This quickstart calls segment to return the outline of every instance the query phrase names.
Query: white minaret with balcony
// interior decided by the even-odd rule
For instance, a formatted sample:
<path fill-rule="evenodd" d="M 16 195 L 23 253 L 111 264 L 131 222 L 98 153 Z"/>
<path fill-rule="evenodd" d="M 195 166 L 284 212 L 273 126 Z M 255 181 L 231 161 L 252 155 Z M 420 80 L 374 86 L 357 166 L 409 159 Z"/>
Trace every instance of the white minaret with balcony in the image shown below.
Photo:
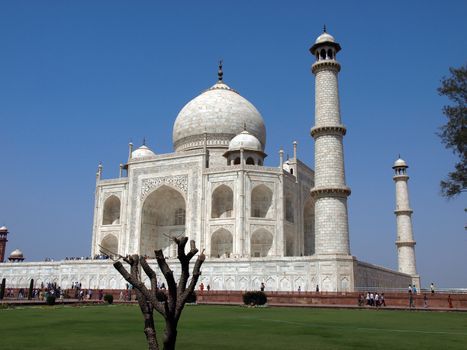
<path fill-rule="evenodd" d="M 332 254 L 350 255 L 347 202 L 347 198 L 350 194 L 350 189 L 346 186 L 345 179 L 343 145 L 343 137 L 347 131 L 341 122 L 338 87 L 338 74 L 340 70 L 340 65 L 336 59 L 336 55 L 341 49 L 340 45 L 324 30 L 310 50 L 316 58 L 316 62 L 312 66 L 312 71 L 315 76 L 315 125 L 311 130 L 311 134 L 315 141 L 315 187 L 310 191 L 315 200 L 315 215 L 316 255 Z"/>
<path fill-rule="evenodd" d="M 393 168 L 395 173 L 392 179 L 395 181 L 396 191 L 396 208 L 395 213 L 397 221 L 397 237 L 396 244 L 398 252 L 398 268 L 399 272 L 405 273 L 413 276 L 413 283 L 419 287 L 419 277 L 416 270 L 415 247 L 416 243 L 413 236 L 412 219 L 411 217 L 413 212 L 410 207 L 408 189 L 408 183 L 409 177 L 407 173 L 408 164 L 400 158 L 395 161 Z"/>

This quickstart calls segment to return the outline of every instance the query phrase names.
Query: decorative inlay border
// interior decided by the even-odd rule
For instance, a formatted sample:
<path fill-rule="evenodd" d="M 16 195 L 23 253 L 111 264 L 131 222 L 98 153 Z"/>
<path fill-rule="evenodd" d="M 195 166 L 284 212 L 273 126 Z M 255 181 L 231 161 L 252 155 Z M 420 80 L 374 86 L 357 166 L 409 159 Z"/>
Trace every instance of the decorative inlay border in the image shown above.
<path fill-rule="evenodd" d="M 176 188 L 183 192 L 186 197 L 188 190 L 188 175 L 177 175 L 175 176 L 167 176 L 145 179 L 142 182 L 142 186 L 140 199 L 141 201 L 154 189 L 159 187 L 163 185 L 168 185 L 172 187 Z"/>

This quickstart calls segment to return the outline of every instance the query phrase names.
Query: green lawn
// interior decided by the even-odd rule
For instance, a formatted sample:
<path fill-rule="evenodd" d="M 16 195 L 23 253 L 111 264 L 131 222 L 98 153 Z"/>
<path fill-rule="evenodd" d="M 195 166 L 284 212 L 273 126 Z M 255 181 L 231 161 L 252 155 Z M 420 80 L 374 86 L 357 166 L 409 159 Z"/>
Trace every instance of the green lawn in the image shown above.
<path fill-rule="evenodd" d="M 467 349 L 467 313 L 420 312 L 372 310 L 352 310 L 297 308 L 249 308 L 229 306 L 186 306 L 179 326 L 178 349 L 255 349 L 401 349 Z M 62 306 L 52 307 L 31 307 L 0 310 L 0 350 L 12 349 L 124 349 L 129 350 L 146 348 L 142 318 L 138 306 L 105 305 L 81 307 Z"/>

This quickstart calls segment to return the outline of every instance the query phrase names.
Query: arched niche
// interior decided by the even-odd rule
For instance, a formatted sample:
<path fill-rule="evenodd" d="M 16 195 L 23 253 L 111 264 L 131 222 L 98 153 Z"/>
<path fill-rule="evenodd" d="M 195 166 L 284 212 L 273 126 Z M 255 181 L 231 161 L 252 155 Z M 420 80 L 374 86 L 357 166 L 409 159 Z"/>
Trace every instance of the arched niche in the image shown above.
<path fill-rule="evenodd" d="M 295 250 L 296 240 L 292 231 L 286 231 L 284 235 L 285 235 L 285 256 L 294 256 L 295 254 Z"/>
<path fill-rule="evenodd" d="M 106 255 L 114 255 L 118 254 L 118 240 L 116 236 L 112 234 L 107 234 L 101 241 L 100 245 Z"/>
<path fill-rule="evenodd" d="M 314 200 L 310 195 L 305 202 L 303 211 L 304 235 L 304 255 L 311 255 L 315 254 L 315 227 Z"/>
<path fill-rule="evenodd" d="M 120 210 L 121 204 L 120 200 L 117 196 L 113 195 L 110 196 L 110 197 L 105 200 L 104 204 L 103 217 L 102 224 L 105 225 L 111 225 L 120 224 Z"/>
<path fill-rule="evenodd" d="M 273 242 L 273 235 L 268 230 L 264 229 L 258 229 L 251 235 L 250 244 L 250 253 L 251 257 L 264 257 L 269 255 Z"/>
<path fill-rule="evenodd" d="M 222 257 L 229 257 L 232 252 L 233 248 L 233 238 L 232 234 L 228 230 L 221 228 L 213 233 L 211 237 L 211 257 L 215 258 Z"/>
<path fill-rule="evenodd" d="M 185 229 L 185 221 L 186 205 L 185 200 L 181 193 L 171 187 L 164 185 L 152 192 L 145 200 L 142 208 L 141 221 L 140 254 L 151 257 L 155 256 L 154 250 L 162 249 L 166 257 L 172 257 L 176 256 L 176 247 L 171 237 L 175 236 L 179 237 L 184 235 Z"/>
<path fill-rule="evenodd" d="M 258 185 L 252 190 L 251 195 L 251 217 L 268 218 L 272 217 L 272 205 L 273 193 L 271 189 L 264 185 Z"/>
<path fill-rule="evenodd" d="M 220 185 L 222 186 L 217 187 L 212 194 L 211 207 L 211 218 L 228 218 L 232 216 L 233 206 L 233 192 L 231 188 L 225 185 Z"/>
<path fill-rule="evenodd" d="M 249 165 L 255 165 L 255 161 L 254 161 L 253 157 L 248 157 L 246 161 L 246 164 Z"/>
<path fill-rule="evenodd" d="M 294 208 L 292 198 L 288 196 L 286 196 L 285 203 L 285 217 L 286 221 L 291 222 L 289 223 L 294 223 Z M 292 168 L 291 170 L 293 170 Z"/>

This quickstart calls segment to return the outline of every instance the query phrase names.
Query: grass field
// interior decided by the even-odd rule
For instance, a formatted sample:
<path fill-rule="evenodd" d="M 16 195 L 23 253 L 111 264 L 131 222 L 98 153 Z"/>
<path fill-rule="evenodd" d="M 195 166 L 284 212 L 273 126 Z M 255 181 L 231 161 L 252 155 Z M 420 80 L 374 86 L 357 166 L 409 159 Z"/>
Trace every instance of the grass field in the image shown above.
<path fill-rule="evenodd" d="M 269 349 L 454 349 L 467 349 L 467 313 L 418 312 L 373 310 L 351 310 L 296 308 L 250 308 L 227 306 L 186 306 L 180 323 L 177 349 Z M 103 305 L 80 307 L 63 306 L 51 307 L 30 307 L 0 310 L 0 349 L 87 349 L 145 349 L 146 345 L 141 314 L 137 306 Z"/>

